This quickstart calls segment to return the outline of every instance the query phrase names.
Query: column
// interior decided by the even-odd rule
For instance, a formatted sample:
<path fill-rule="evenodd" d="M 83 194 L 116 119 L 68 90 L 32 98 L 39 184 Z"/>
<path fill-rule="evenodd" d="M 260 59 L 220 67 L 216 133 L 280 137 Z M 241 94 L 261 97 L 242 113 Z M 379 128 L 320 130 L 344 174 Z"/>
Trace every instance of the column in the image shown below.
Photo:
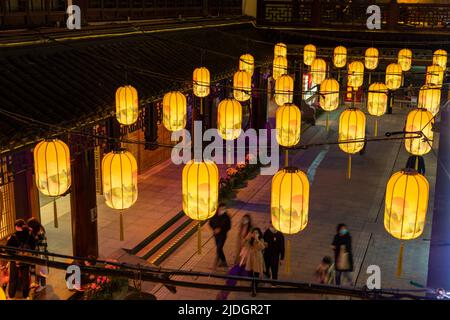
<path fill-rule="evenodd" d="M 391 0 L 388 6 L 387 19 L 387 27 L 389 30 L 393 30 L 397 29 L 399 17 L 399 6 L 396 0 Z"/>

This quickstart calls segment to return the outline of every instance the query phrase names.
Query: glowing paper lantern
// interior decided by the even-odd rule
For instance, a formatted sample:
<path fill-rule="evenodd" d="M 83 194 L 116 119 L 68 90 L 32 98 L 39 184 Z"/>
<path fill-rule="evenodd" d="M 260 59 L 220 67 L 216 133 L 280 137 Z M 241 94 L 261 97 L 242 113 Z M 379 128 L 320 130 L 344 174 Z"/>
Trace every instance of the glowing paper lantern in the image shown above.
<path fill-rule="evenodd" d="M 366 120 L 365 116 L 363 112 L 355 108 L 349 108 L 341 113 L 339 120 L 339 142 L 349 141 L 356 140 L 361 140 L 365 138 L 365 132 Z M 353 154 L 358 152 L 362 149 L 364 145 L 364 141 L 357 141 L 359 142 L 341 143 L 339 145 L 340 149 L 345 152 L 349 154 Z"/>
<path fill-rule="evenodd" d="M 394 90 L 399 89 L 402 83 L 402 67 L 398 64 L 396 63 L 392 63 L 387 66 L 386 70 L 385 83 L 388 89 L 390 90 Z"/>
<path fill-rule="evenodd" d="M 433 55 L 433 65 L 438 65 L 444 70 L 446 70 L 447 66 L 447 51 L 440 49 L 438 50 L 436 50 Z"/>
<path fill-rule="evenodd" d="M 426 85 L 422 86 L 419 92 L 418 101 L 418 108 L 424 108 L 426 109 L 434 115 L 439 111 L 440 105 L 441 95 L 441 91 L 440 87 L 438 87 Z"/>
<path fill-rule="evenodd" d="M 165 94 L 163 100 L 163 124 L 167 130 L 172 131 L 177 131 L 185 128 L 186 124 L 186 107 L 187 105 L 186 98 L 181 92 L 177 91 L 173 91 Z"/>
<path fill-rule="evenodd" d="M 288 75 L 282 75 L 276 80 L 275 87 L 275 101 L 278 106 L 282 106 L 286 103 L 292 103 L 293 99 L 293 91 L 294 83 L 293 78 Z"/>
<path fill-rule="evenodd" d="M 204 97 L 208 96 L 210 92 L 210 73 L 208 69 L 204 67 L 199 67 L 201 68 L 196 68 L 193 73 L 193 92 L 195 96 L 203 98 Z"/>
<path fill-rule="evenodd" d="M 301 114 L 300 110 L 296 105 L 292 104 L 285 104 L 277 108 L 276 115 L 276 128 L 277 132 L 276 137 L 278 144 L 285 147 L 290 147 L 296 145 L 300 141 L 301 125 Z"/>
<path fill-rule="evenodd" d="M 287 45 L 283 43 L 277 43 L 274 48 L 274 57 L 280 57 L 278 56 L 285 57 L 287 56 Z"/>
<path fill-rule="evenodd" d="M 320 85 L 325 78 L 326 78 L 327 68 L 325 60 L 318 58 L 316 60 L 315 58 L 311 65 L 311 78 L 313 83 Z"/>
<path fill-rule="evenodd" d="M 335 47 L 333 55 L 333 63 L 336 68 L 341 68 L 345 66 L 346 65 L 347 57 L 347 50 L 345 47 L 341 46 L 336 46 L 338 47 Z"/>
<path fill-rule="evenodd" d="M 271 222 L 275 229 L 285 234 L 294 234 L 303 230 L 307 225 L 308 221 L 309 199 L 309 192 L 310 186 L 307 176 L 297 168 L 289 167 L 281 170 L 275 174 L 272 180 L 271 201 Z"/>
<path fill-rule="evenodd" d="M 303 52 L 304 64 L 310 66 L 316 58 L 316 54 L 317 50 L 315 46 L 311 44 L 309 44 L 305 46 Z"/>
<path fill-rule="evenodd" d="M 348 65 L 348 86 L 353 87 L 354 90 L 356 90 L 363 85 L 364 75 L 364 65 L 362 62 L 358 61 L 354 61 Z"/>
<path fill-rule="evenodd" d="M 369 114 L 376 116 L 380 116 L 386 113 L 388 98 L 388 90 L 387 86 L 383 83 L 374 83 L 369 86 L 367 102 L 367 106 Z"/>
<path fill-rule="evenodd" d="M 0 288 L 0 301 L 5 300 L 6 300 L 6 296 L 2 288 Z"/>
<path fill-rule="evenodd" d="M 287 74 L 288 62 L 286 58 L 281 56 L 277 57 L 276 57 L 273 62 L 273 74 L 272 76 L 274 80 L 275 80 L 279 79 L 277 78 L 284 74 Z"/>
<path fill-rule="evenodd" d="M 134 124 L 137 120 L 139 111 L 138 96 L 137 91 L 133 86 L 128 85 L 117 88 L 115 96 L 116 100 L 116 117 L 118 122 L 123 125 L 129 125 Z"/>
<path fill-rule="evenodd" d="M 398 56 L 398 63 L 401 67 L 403 72 L 409 71 L 411 69 L 412 59 L 412 51 L 409 49 L 403 49 L 399 51 Z"/>
<path fill-rule="evenodd" d="M 52 140 L 46 140 L 38 143 L 34 149 L 34 164 L 36 187 L 45 195 L 55 197 L 62 195 L 68 190 L 71 184 L 70 152 L 68 146 L 63 141 L 56 139 Z"/>
<path fill-rule="evenodd" d="M 242 102 L 245 101 L 249 100 L 251 96 L 252 77 L 250 73 L 246 71 L 239 71 L 234 74 L 233 83 L 233 89 L 234 87 L 233 94 L 235 99 Z"/>
<path fill-rule="evenodd" d="M 233 99 L 224 99 L 219 103 L 217 113 L 217 122 L 218 132 L 221 137 L 226 140 L 233 140 L 237 138 L 241 134 L 242 120 L 242 106 L 237 100 Z"/>
<path fill-rule="evenodd" d="M 405 147 L 408 152 L 414 155 L 420 156 L 428 153 L 431 149 L 433 137 L 432 127 L 434 123 L 434 118 L 432 113 L 423 108 L 419 108 L 409 112 L 406 123 L 405 130 L 407 132 L 412 132 L 405 134 Z M 412 138 L 418 134 L 413 132 L 418 132 L 420 131 L 423 133 L 424 137 Z"/>
<path fill-rule="evenodd" d="M 241 70 L 246 71 L 250 73 L 250 75 L 253 75 L 254 71 L 254 57 L 250 54 L 243 54 L 245 55 L 241 55 L 239 61 L 239 70 Z"/>
<path fill-rule="evenodd" d="M 429 85 L 435 86 L 442 87 L 444 75 L 444 69 L 438 65 L 432 65 L 427 67 L 426 76 L 426 84 Z"/>
<path fill-rule="evenodd" d="M 377 68 L 379 59 L 379 52 L 377 48 L 372 47 L 365 50 L 365 68 L 367 68 L 369 70 L 373 70 Z"/>
<path fill-rule="evenodd" d="M 218 207 L 219 175 L 218 169 L 215 163 L 211 161 L 200 161 L 190 160 L 183 169 L 182 174 L 182 204 L 184 213 L 193 220 L 206 220 L 214 216 Z"/>
<path fill-rule="evenodd" d="M 337 109 L 339 105 L 339 83 L 335 79 L 329 78 L 331 79 L 326 79 L 321 83 L 320 88 L 320 105 L 323 110 L 328 111 L 332 111 Z"/>

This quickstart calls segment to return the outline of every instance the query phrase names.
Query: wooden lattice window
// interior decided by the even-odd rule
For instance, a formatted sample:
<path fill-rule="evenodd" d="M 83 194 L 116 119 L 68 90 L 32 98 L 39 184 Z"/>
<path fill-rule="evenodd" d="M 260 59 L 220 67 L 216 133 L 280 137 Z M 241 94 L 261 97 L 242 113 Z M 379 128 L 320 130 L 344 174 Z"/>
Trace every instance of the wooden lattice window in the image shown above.
<path fill-rule="evenodd" d="M 0 240 L 4 239 L 14 232 L 15 213 L 14 200 L 14 191 L 13 178 L 10 170 L 11 160 L 8 156 L 4 158 L 0 158 Z"/>

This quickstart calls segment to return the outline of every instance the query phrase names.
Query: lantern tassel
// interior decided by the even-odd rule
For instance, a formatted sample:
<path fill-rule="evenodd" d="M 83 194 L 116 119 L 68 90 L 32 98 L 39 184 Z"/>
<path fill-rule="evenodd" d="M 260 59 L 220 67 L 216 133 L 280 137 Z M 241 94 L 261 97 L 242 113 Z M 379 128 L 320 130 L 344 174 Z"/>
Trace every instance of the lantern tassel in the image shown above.
<path fill-rule="evenodd" d="M 349 154 L 348 159 L 348 166 L 347 177 L 350 181 L 351 177 L 351 169 L 352 171 L 351 165 L 352 163 L 351 158 L 351 154 Z"/>
<path fill-rule="evenodd" d="M 120 212 L 120 241 L 124 241 L 124 231 L 123 216 L 122 212 Z"/>
<path fill-rule="evenodd" d="M 375 119 L 374 132 L 374 136 L 377 137 L 378 133 L 378 119 Z"/>
<path fill-rule="evenodd" d="M 58 228 L 59 224 L 58 223 L 58 214 L 57 210 L 56 197 L 53 200 L 54 217 L 54 227 L 57 228 Z"/>
<path fill-rule="evenodd" d="M 327 111 L 326 116 L 326 130 L 328 133 L 329 129 L 329 115 Z"/>
<path fill-rule="evenodd" d="M 338 74 L 337 81 L 340 82 L 340 69 L 338 69 Z"/>
<path fill-rule="evenodd" d="M 289 154 L 289 150 L 287 148 L 285 151 L 285 167 L 288 167 Z"/>
<path fill-rule="evenodd" d="M 370 86 L 371 82 L 371 72 L 369 72 L 369 82 L 368 80 Z"/>
<path fill-rule="evenodd" d="M 290 239 L 287 240 L 286 251 L 286 273 L 290 274 L 290 269 L 291 251 L 291 243 Z"/>
<path fill-rule="evenodd" d="M 201 223 L 199 220 L 198 225 L 198 233 L 197 231 L 198 239 L 198 248 L 197 252 L 200 256 L 202 253 L 202 249 L 201 228 Z"/>
<path fill-rule="evenodd" d="M 417 155 L 415 158 L 415 170 L 418 171 L 418 167 L 419 163 L 418 164 L 419 160 L 419 158 Z"/>
<path fill-rule="evenodd" d="M 400 278 L 402 274 L 403 264 L 403 262 L 404 246 L 403 242 L 401 242 L 399 251 L 397 267 L 397 277 Z"/>

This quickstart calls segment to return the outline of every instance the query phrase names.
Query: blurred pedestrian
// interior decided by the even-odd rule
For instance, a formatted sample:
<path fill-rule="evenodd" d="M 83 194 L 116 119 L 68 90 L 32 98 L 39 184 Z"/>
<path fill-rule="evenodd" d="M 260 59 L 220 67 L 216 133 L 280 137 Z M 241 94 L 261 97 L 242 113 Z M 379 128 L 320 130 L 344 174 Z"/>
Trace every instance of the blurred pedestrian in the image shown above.
<path fill-rule="evenodd" d="M 285 252 L 285 242 L 283 234 L 275 229 L 271 224 L 264 234 L 264 242 L 266 243 L 266 247 L 264 251 L 265 270 L 265 274 L 268 279 L 278 280 L 278 271 L 280 262 L 284 260 Z"/>
<path fill-rule="evenodd" d="M 317 281 L 321 284 L 334 284 L 335 282 L 335 266 L 331 257 L 327 256 L 324 256 L 321 262 L 316 269 L 315 274 Z"/>
<path fill-rule="evenodd" d="M 41 224 L 36 218 L 30 218 L 27 222 L 27 224 L 31 229 L 34 239 L 36 246 L 35 250 L 40 252 L 41 254 L 38 255 L 39 258 L 44 259 L 48 259 L 47 252 L 48 254 L 48 249 L 46 233 L 45 228 Z M 35 265 L 34 268 L 32 266 L 32 273 L 35 277 L 34 286 L 36 286 L 36 292 L 38 293 L 46 288 L 46 279 L 48 275 L 49 271 L 47 265 Z"/>
<path fill-rule="evenodd" d="M 245 214 L 242 218 L 241 222 L 239 226 L 239 231 L 237 243 L 237 248 L 236 253 L 235 264 L 238 264 L 240 260 L 240 253 L 245 243 L 245 240 L 248 234 L 251 232 L 252 228 L 252 220 L 250 215 L 249 214 Z"/>
<path fill-rule="evenodd" d="M 226 268 L 228 267 L 223 249 L 227 238 L 227 234 L 231 227 L 231 219 L 227 213 L 225 204 L 221 203 L 218 208 L 217 214 L 210 219 L 209 224 L 213 231 L 216 244 L 216 254 L 217 254 L 214 266 L 214 270 L 218 267 L 222 267 Z"/>
<path fill-rule="evenodd" d="M 336 229 L 337 233 L 334 237 L 332 244 L 332 249 L 334 250 L 335 260 L 336 278 L 335 276 L 336 285 L 341 285 L 341 279 L 343 275 L 344 279 L 351 284 L 352 280 L 353 263 L 352 244 L 352 238 L 349 232 L 348 227 L 342 223 L 338 224 Z"/>

